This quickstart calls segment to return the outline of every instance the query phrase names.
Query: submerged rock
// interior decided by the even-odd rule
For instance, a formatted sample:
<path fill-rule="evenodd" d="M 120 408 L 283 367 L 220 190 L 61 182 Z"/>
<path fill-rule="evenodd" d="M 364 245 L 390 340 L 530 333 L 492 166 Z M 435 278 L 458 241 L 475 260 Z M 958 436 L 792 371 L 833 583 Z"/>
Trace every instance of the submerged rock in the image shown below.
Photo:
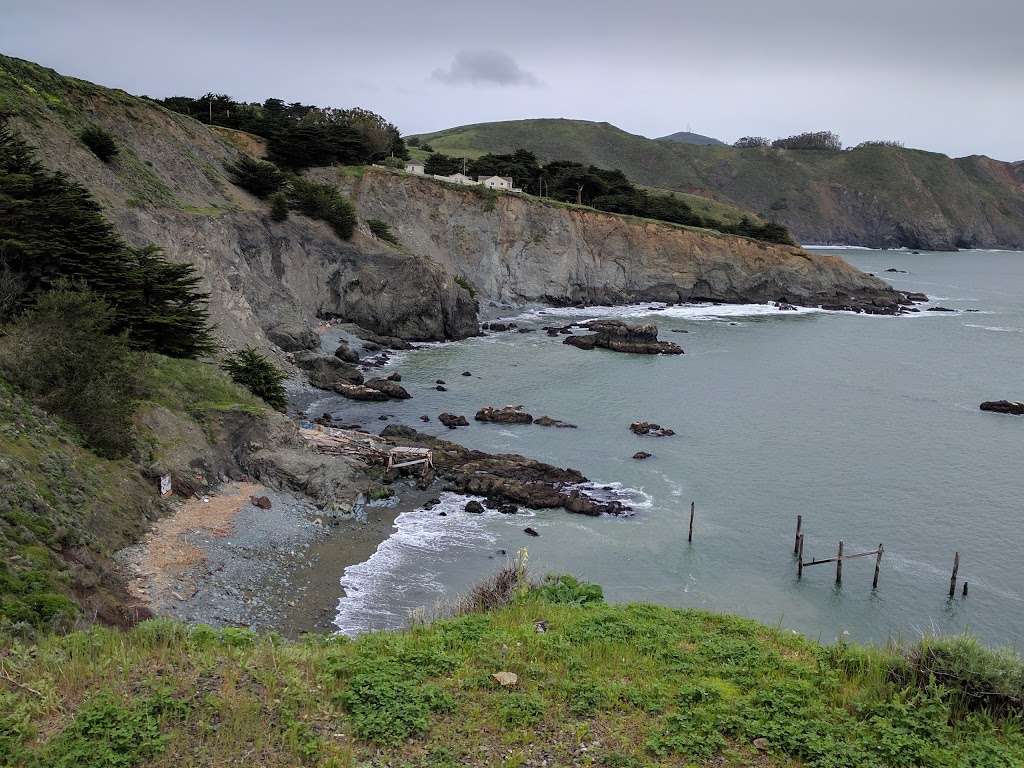
<path fill-rule="evenodd" d="M 639 451 L 633 454 L 632 458 L 636 460 L 644 460 L 649 458 L 653 455 L 644 451 Z"/>
<path fill-rule="evenodd" d="M 512 424 L 529 424 L 533 422 L 533 416 L 524 411 L 522 406 L 508 406 L 500 407 L 486 406 L 475 414 L 475 420 L 485 422 Z"/>
<path fill-rule="evenodd" d="M 524 533 L 530 536 L 537 537 L 540 535 L 534 528 L 530 527 L 524 528 Z"/>
<path fill-rule="evenodd" d="M 633 326 L 618 320 L 597 320 L 586 323 L 585 327 L 597 333 L 586 335 L 572 335 L 565 338 L 562 343 L 587 350 L 599 347 L 619 352 L 643 354 L 683 354 L 682 348 L 672 342 L 658 340 L 658 330 L 656 325 L 650 324 Z"/>
<path fill-rule="evenodd" d="M 533 422 L 534 424 L 546 427 L 567 428 L 577 429 L 577 425 L 562 421 L 545 415 L 537 418 Z"/>
<path fill-rule="evenodd" d="M 956 309 L 948 308 L 943 306 L 927 307 L 925 311 L 932 312 L 942 312 L 949 313 L 956 312 Z"/>
<path fill-rule="evenodd" d="M 981 403 L 980 409 L 985 411 L 1015 415 L 1024 415 L 1024 402 L 1002 400 L 998 401 L 988 401 Z"/>

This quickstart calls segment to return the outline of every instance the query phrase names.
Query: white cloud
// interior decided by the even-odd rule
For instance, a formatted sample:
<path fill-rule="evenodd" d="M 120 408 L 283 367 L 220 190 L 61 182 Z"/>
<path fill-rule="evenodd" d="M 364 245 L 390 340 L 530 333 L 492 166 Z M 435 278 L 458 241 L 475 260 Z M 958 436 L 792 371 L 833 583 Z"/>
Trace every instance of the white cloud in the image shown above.
<path fill-rule="evenodd" d="M 499 51 L 489 50 L 478 51 L 461 51 L 457 53 L 451 66 L 447 69 L 435 69 L 431 76 L 433 80 L 451 85 L 494 85 L 503 87 L 514 86 L 523 86 L 536 87 L 542 83 L 531 73 L 522 69 L 510 55 Z"/>

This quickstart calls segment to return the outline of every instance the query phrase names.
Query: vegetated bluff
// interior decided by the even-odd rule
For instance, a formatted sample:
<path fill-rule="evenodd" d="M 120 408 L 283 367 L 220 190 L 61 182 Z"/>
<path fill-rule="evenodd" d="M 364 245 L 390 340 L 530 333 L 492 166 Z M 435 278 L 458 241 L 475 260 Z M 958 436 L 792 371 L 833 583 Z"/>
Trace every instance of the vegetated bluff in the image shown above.
<path fill-rule="evenodd" d="M 0 109 L 14 115 L 14 123 L 48 166 L 65 172 L 93 192 L 114 224 L 130 242 L 159 244 L 171 259 L 195 263 L 211 294 L 211 315 L 224 342 L 247 345 L 278 325 L 293 325 L 316 316 L 339 316 L 380 333 L 424 340 L 461 338 L 477 332 L 475 298 L 572 302 L 709 299 L 735 302 L 783 299 L 797 303 L 843 303 L 875 309 L 894 307 L 900 296 L 883 283 L 835 258 L 713 233 L 517 197 L 453 188 L 435 181 L 382 170 L 316 169 L 310 173 L 350 190 L 362 221 L 351 241 L 341 241 L 325 224 L 294 214 L 283 222 L 271 221 L 265 204 L 230 183 L 224 166 L 239 156 L 236 144 L 258 154 L 260 142 L 205 125 L 125 93 L 96 86 L 17 59 L 0 57 Z M 120 151 L 113 163 L 103 163 L 78 140 L 81 129 L 96 124 L 113 134 Z M 375 218 L 392 225 L 398 246 L 373 237 L 366 223 Z"/>
<path fill-rule="evenodd" d="M 537 119 L 467 125 L 420 136 L 440 153 L 471 157 L 488 152 L 510 152 L 520 147 L 535 152 L 542 161 L 557 158 L 622 170 L 632 181 L 650 186 L 706 195 L 744 207 L 786 226 L 800 242 L 857 244 L 873 247 L 907 247 L 938 250 L 962 248 L 1024 248 L 1024 166 L 977 155 L 954 159 L 939 153 L 892 146 L 865 146 L 840 152 L 718 146 L 655 140 L 628 133 L 608 123 L 560 119 Z"/>

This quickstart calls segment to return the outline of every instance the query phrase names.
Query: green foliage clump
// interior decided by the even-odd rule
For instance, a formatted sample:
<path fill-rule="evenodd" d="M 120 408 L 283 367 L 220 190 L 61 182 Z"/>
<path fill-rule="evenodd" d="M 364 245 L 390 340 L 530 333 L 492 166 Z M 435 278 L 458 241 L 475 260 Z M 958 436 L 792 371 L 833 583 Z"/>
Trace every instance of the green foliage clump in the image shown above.
<path fill-rule="evenodd" d="M 223 367 L 236 383 L 244 387 L 278 411 L 285 412 L 287 407 L 287 397 L 283 383 L 288 377 L 281 371 L 265 356 L 254 348 L 247 348 L 231 355 L 223 362 Z"/>
<path fill-rule="evenodd" d="M 373 235 L 378 238 L 394 245 L 399 244 L 397 239 L 387 223 L 378 219 L 370 219 L 366 221 L 368 227 Z"/>
<path fill-rule="evenodd" d="M 102 162 L 107 163 L 117 155 L 119 150 L 111 134 L 101 127 L 94 125 L 89 125 L 79 133 L 79 138 Z"/>
<path fill-rule="evenodd" d="M 943 686 L 957 709 L 963 712 L 982 712 L 1002 717 L 1014 715 L 1024 718 L 1024 661 L 1011 649 L 992 650 L 985 647 L 974 638 L 967 636 L 925 637 L 907 651 L 904 657 L 891 665 L 890 676 L 900 684 L 925 689 L 934 683 Z"/>
<path fill-rule="evenodd" d="M 429 175 L 433 174 L 445 176 L 464 171 L 462 170 L 466 167 L 464 159 L 451 157 L 442 153 L 432 153 L 426 160 L 424 164 L 424 172 Z"/>
<path fill-rule="evenodd" d="M 511 692 L 503 694 L 498 708 L 501 721 L 507 727 L 529 727 L 534 725 L 542 719 L 545 711 L 543 699 L 537 693 L 523 693 Z"/>
<path fill-rule="evenodd" d="M 132 417 L 142 384 L 136 357 L 132 352 L 126 333 L 115 333 L 115 315 L 107 303 L 96 293 L 67 284 L 57 284 L 56 289 L 41 295 L 35 305 L 8 327 L 0 351 L 0 360 L 9 378 L 32 396 L 43 408 L 68 420 L 81 431 L 88 445 L 101 455 L 111 457 L 126 456 L 132 445 Z"/>
<path fill-rule="evenodd" d="M 603 603 L 603 591 L 600 585 L 579 581 L 575 577 L 565 574 L 551 574 L 546 577 L 542 585 L 536 588 L 535 593 L 544 600 L 554 603 L 573 605 L 583 605 Z"/>
<path fill-rule="evenodd" d="M 20 279 L 20 306 L 26 306 L 34 292 L 47 289 L 64 279 L 82 281 L 108 303 L 114 312 L 113 333 L 127 332 L 133 346 L 178 357 L 197 357 L 213 349 L 208 322 L 207 295 L 198 290 L 199 278 L 191 265 L 170 263 L 155 247 L 132 248 L 127 245 L 103 217 L 99 205 L 84 188 L 60 174 L 47 171 L 37 162 L 31 149 L 0 118 L 0 250 L 7 268 Z"/>
<path fill-rule="evenodd" d="M 460 275 L 456 275 L 453 279 L 456 284 L 468 292 L 472 298 L 476 298 L 477 294 L 476 290 L 472 284 L 464 277 Z"/>
<path fill-rule="evenodd" d="M 271 195 L 269 199 L 270 205 L 270 217 L 273 221 L 280 222 L 287 220 L 289 214 L 287 194 L 279 191 Z"/>
<path fill-rule="evenodd" d="M 323 221 L 330 225 L 337 235 L 344 240 L 351 239 L 356 223 L 355 209 L 349 200 L 330 184 L 319 183 L 296 177 L 289 185 L 288 194 L 291 207 L 303 214 Z"/>
<path fill-rule="evenodd" d="M 843 148 L 840 138 L 836 133 L 828 131 L 821 131 L 817 132 L 807 132 L 796 135 L 778 139 L 772 142 L 771 146 L 775 148 L 804 150 L 831 151 L 839 151 Z"/>
<path fill-rule="evenodd" d="M 45 749 L 28 764 L 56 768 L 132 768 L 159 755 L 164 751 L 169 737 L 161 731 L 161 718 L 183 715 L 187 710 L 187 705 L 164 694 L 148 696 L 132 703 L 126 704 L 111 694 L 99 694 L 82 705 L 72 722 L 59 734 L 48 742 Z"/>
<path fill-rule="evenodd" d="M 235 162 L 226 166 L 231 181 L 261 199 L 267 198 L 280 190 L 285 181 L 285 177 L 278 167 L 272 163 L 255 159 L 243 153 L 238 158 Z"/>

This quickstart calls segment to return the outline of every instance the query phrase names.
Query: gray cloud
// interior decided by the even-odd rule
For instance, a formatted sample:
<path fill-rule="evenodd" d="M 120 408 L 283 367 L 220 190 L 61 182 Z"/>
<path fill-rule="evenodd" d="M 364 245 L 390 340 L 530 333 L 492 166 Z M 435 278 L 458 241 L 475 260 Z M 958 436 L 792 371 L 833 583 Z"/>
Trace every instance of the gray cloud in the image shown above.
<path fill-rule="evenodd" d="M 435 69 L 431 76 L 433 80 L 451 85 L 537 86 L 541 82 L 531 73 L 523 70 L 511 56 L 503 52 L 492 50 L 479 50 L 475 51 L 459 51 L 449 69 Z"/>

